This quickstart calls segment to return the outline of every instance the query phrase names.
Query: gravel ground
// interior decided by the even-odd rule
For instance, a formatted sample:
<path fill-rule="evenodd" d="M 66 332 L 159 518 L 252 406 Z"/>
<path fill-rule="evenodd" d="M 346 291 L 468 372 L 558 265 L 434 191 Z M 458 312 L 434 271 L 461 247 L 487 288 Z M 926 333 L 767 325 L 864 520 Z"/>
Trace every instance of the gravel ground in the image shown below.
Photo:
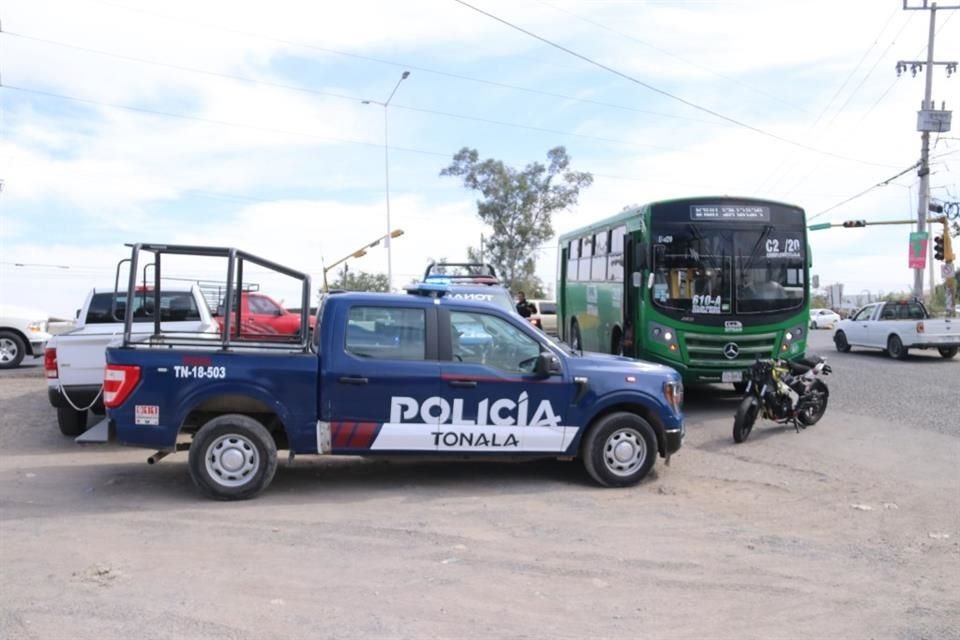
<path fill-rule="evenodd" d="M 258 500 L 221 504 L 200 499 L 188 477 L 184 453 L 148 467 L 145 451 L 110 446 L 81 448 L 59 435 L 38 364 L 0 374 L 0 633 L 3 639 L 237 638 L 637 638 L 960 638 L 960 401 L 960 358 L 948 362 L 926 353 L 901 363 L 867 353 L 832 353 L 827 330 L 814 333 L 812 349 L 831 357 L 831 406 L 821 423 L 798 434 L 790 428 L 758 425 L 747 444 L 733 445 L 730 428 L 737 395 L 717 386 L 688 391 L 688 438 L 669 468 L 660 462 L 650 480 L 632 489 L 607 490 L 591 487 L 578 463 L 394 463 L 356 459 L 298 458 L 293 465 L 282 463 L 273 485 Z"/>

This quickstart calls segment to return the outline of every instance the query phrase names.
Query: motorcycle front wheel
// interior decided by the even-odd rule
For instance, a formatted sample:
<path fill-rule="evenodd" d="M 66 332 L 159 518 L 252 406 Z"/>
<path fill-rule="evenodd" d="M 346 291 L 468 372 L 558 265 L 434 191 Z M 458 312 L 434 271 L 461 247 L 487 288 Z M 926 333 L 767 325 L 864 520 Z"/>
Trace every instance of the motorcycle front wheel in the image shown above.
<path fill-rule="evenodd" d="M 827 407 L 829 393 L 825 384 L 818 379 L 813 385 L 809 392 L 810 396 L 810 404 L 802 411 L 797 416 L 798 421 L 805 426 L 811 426 L 817 423 L 823 416 Z"/>
<path fill-rule="evenodd" d="M 752 395 L 747 395 L 741 402 L 736 412 L 733 429 L 733 436 L 736 443 L 742 443 L 747 439 L 755 423 L 760 410 L 760 405 L 758 399 Z"/>

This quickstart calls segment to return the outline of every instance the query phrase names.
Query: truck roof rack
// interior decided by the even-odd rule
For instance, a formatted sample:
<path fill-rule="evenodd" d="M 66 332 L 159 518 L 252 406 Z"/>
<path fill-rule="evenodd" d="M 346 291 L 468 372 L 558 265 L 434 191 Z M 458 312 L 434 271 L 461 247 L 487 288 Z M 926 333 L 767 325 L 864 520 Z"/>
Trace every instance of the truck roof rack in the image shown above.
<path fill-rule="evenodd" d="M 451 283 L 466 283 L 496 285 L 500 283 L 495 269 L 491 264 L 480 262 L 459 262 L 455 263 L 441 262 L 431 262 L 427 267 L 423 278 L 424 282 L 433 281 Z"/>
<path fill-rule="evenodd" d="M 127 293 L 138 292 L 138 266 L 141 262 L 141 253 L 148 253 L 153 260 L 147 266 L 152 267 L 152 284 L 147 278 L 145 266 L 143 286 L 153 285 L 151 291 L 142 291 L 138 295 L 154 296 L 154 308 L 160 308 L 160 284 L 162 280 L 162 257 L 172 255 L 225 258 L 226 278 L 221 282 L 211 282 L 217 287 L 205 287 L 219 298 L 217 306 L 222 302 L 224 313 L 220 342 L 224 351 L 233 346 L 248 346 L 254 344 L 258 347 L 290 350 L 292 347 L 305 352 L 310 350 L 309 316 L 311 289 L 310 275 L 235 248 L 188 245 L 137 243 L 125 245 L 132 248 L 131 257 L 120 262 L 130 262 Z M 238 292 L 259 291 L 259 284 L 243 282 L 245 265 L 252 265 L 299 281 L 301 292 L 300 331 L 289 340 L 277 339 L 273 336 L 252 338 L 244 335 L 240 328 L 244 326 Z M 197 336 L 185 337 L 162 331 L 160 314 L 155 314 L 152 335 L 146 339 L 151 344 L 159 342 L 165 345 L 209 345 L 211 340 Z M 133 305 L 127 305 L 124 313 L 123 346 L 129 346 L 134 342 L 132 337 Z M 195 281 L 209 304 L 203 281 Z M 119 291 L 119 266 L 114 291 Z"/>

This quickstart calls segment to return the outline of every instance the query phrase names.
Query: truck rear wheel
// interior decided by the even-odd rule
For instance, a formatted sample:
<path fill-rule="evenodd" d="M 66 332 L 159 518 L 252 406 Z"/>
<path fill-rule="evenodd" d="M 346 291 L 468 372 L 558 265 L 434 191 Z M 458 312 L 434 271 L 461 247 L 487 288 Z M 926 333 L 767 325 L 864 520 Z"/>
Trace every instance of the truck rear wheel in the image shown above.
<path fill-rule="evenodd" d="M 654 466 L 658 452 L 657 438 L 653 428 L 646 420 L 636 414 L 625 412 L 617 412 L 605 416 L 592 426 L 586 436 L 582 448 L 582 457 L 586 471 L 598 484 L 608 487 L 622 487 L 634 485 L 642 480 Z"/>
<path fill-rule="evenodd" d="M 80 411 L 76 410 L 71 407 L 57 407 L 57 419 L 59 428 L 62 434 L 66 436 L 78 436 L 86 431 L 87 423 L 87 411 Z"/>
<path fill-rule="evenodd" d="M 229 414 L 216 417 L 205 423 L 195 435 L 189 450 L 189 466 L 192 479 L 199 489 L 209 497 L 220 500 L 239 500 L 254 497 L 269 485 L 276 471 L 277 463 L 277 452 L 275 442 L 271 435 L 261 423 L 247 416 L 236 414 Z"/>
<path fill-rule="evenodd" d="M 938 351 L 941 356 L 946 359 L 951 359 L 957 355 L 958 351 L 958 347 L 939 347 Z"/>

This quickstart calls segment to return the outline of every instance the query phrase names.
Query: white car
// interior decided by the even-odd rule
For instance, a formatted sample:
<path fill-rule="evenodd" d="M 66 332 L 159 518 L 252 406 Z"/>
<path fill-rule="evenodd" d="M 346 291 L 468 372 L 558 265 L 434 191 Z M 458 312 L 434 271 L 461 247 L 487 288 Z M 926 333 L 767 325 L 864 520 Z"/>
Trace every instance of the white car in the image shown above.
<path fill-rule="evenodd" d="M 10 369 L 20 365 L 26 355 L 35 357 L 43 355 L 46 342 L 51 338 L 47 330 L 47 322 L 50 315 L 43 311 L 8 305 L 0 305 L 0 369 Z"/>
<path fill-rule="evenodd" d="M 552 300 L 535 299 L 527 301 L 534 306 L 533 313 L 529 319 L 530 322 L 549 335 L 554 336 L 558 336 L 557 327 L 557 317 L 556 302 Z"/>
<path fill-rule="evenodd" d="M 829 309 L 820 309 L 810 309 L 810 320 L 809 327 L 812 329 L 833 328 L 836 324 L 840 322 L 841 318 L 837 313 Z"/>

